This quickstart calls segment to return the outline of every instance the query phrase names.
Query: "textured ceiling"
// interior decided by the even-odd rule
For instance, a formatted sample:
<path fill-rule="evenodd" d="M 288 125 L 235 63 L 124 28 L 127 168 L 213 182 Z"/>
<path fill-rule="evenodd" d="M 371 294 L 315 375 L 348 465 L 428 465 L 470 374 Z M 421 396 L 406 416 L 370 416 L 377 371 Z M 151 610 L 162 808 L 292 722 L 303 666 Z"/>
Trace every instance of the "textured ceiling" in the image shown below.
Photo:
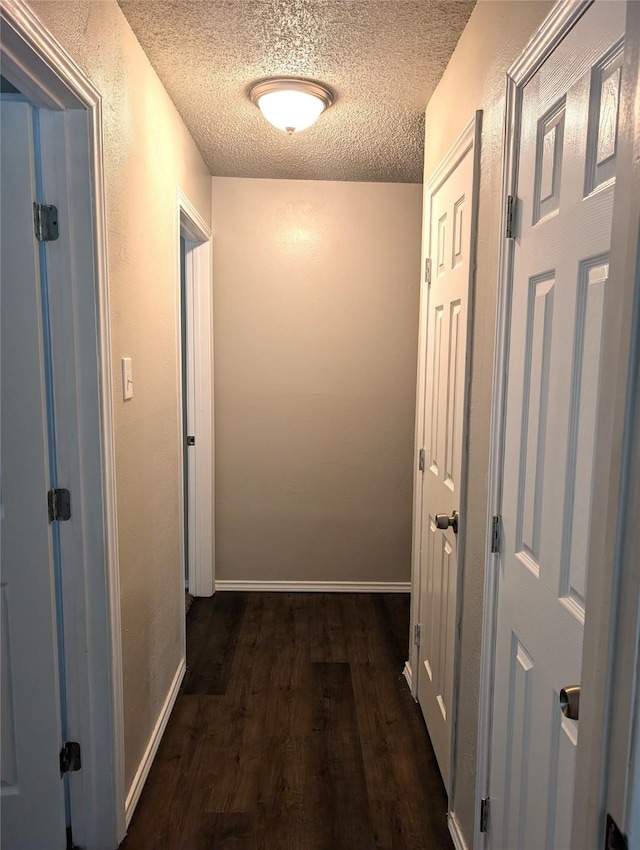
<path fill-rule="evenodd" d="M 452 0 L 119 0 L 119 5 L 189 129 L 214 176 L 374 181 L 421 182 L 425 107 L 444 70 L 475 3 Z M 268 125 L 246 94 L 251 83 L 257 79 L 277 75 L 315 77 L 332 87 L 336 102 L 310 129 L 290 137 Z"/>

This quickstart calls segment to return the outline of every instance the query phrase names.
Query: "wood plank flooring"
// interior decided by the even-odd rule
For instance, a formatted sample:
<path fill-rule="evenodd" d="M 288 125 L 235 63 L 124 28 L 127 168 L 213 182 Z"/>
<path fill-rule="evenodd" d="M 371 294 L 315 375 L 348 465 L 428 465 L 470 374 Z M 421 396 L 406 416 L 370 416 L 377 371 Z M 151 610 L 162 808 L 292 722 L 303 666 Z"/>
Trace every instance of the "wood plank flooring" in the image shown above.
<path fill-rule="evenodd" d="M 220 592 L 210 599 L 195 599 L 187 618 L 187 673 L 122 850 L 383 850 L 452 850 L 446 823 L 447 800 L 420 710 L 412 699 L 402 673 L 407 651 L 410 597 L 403 594 L 305 594 Z"/>

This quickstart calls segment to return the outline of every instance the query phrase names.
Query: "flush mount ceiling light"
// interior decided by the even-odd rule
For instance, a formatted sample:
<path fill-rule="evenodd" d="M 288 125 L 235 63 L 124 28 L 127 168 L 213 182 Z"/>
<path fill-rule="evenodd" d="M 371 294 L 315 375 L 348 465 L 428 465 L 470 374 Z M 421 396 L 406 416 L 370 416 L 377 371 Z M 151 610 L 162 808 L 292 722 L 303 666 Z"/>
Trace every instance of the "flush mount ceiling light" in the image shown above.
<path fill-rule="evenodd" d="M 258 106 L 267 121 L 277 128 L 292 134 L 305 129 L 312 125 L 324 110 L 333 104 L 333 95 L 327 87 L 317 81 L 295 78 L 273 78 L 254 83 L 249 92 L 250 99 Z"/>

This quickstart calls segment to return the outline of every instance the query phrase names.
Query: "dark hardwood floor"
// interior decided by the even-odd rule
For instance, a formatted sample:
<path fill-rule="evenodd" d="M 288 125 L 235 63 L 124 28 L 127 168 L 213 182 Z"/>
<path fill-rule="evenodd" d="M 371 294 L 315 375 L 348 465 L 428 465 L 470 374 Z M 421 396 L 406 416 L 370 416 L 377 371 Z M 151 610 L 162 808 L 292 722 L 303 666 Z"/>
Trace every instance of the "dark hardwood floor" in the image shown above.
<path fill-rule="evenodd" d="M 400 594 L 305 594 L 220 592 L 210 599 L 196 599 L 189 612 L 187 630 L 187 673 L 122 850 L 354 850 L 451 850 L 446 822 L 447 800 L 420 710 L 412 699 L 401 671 L 406 660 L 410 597 Z"/>

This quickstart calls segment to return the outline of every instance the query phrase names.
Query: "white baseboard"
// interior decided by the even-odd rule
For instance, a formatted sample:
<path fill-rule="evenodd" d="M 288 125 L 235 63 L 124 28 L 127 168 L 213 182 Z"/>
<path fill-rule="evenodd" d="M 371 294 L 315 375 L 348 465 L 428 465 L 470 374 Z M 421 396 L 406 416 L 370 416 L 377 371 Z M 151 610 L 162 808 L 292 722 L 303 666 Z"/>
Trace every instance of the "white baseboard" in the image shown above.
<path fill-rule="evenodd" d="M 149 773 L 171 713 L 186 671 L 185 659 L 182 659 L 179 665 L 150 739 L 126 798 L 125 807 L 125 815 L 126 827 L 128 828 Z"/>
<path fill-rule="evenodd" d="M 454 812 L 450 811 L 447 813 L 448 827 L 455 849 L 456 850 L 469 850 L 468 846 L 465 839 L 459 822 Z"/>
<path fill-rule="evenodd" d="M 409 593 L 411 589 L 411 582 L 335 582 L 313 581 L 266 581 L 244 580 L 216 580 L 215 587 L 217 591 L 253 591 L 276 592 L 306 592 L 381 593 Z"/>
<path fill-rule="evenodd" d="M 405 664 L 403 671 L 403 675 L 409 687 L 410 692 L 415 699 L 413 688 L 412 671 L 411 665 L 408 660 Z"/>

